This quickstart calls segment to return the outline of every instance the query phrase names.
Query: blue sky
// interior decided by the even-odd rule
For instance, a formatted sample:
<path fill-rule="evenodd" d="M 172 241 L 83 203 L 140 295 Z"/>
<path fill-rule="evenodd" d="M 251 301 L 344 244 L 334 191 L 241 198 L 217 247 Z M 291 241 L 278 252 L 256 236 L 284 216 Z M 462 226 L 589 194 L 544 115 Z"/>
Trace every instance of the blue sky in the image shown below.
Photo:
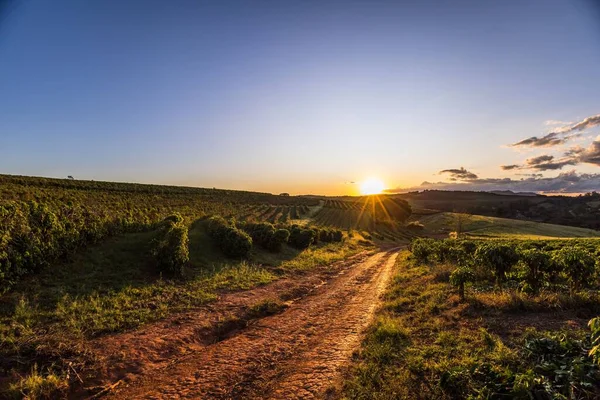
<path fill-rule="evenodd" d="M 527 180 L 518 190 L 539 190 L 537 180 L 585 174 L 587 188 L 600 181 L 591 148 L 600 131 L 595 124 L 557 146 L 506 146 L 533 136 L 540 137 L 600 113 L 600 4 L 585 0 L 352 2 L 295 1 L 217 2 L 181 1 L 30 1 L 8 2 L 0 18 L 0 173 L 158 183 L 296 193 L 355 194 L 356 183 L 372 175 L 383 179 L 389 188 L 416 188 L 423 182 L 470 186 L 482 183 L 440 171 L 464 168 L 481 179 Z M 576 145 L 589 154 L 558 169 L 541 170 L 525 161 L 541 155 L 553 155 L 556 161 Z M 518 165 L 519 169 L 503 170 L 501 165 Z"/>

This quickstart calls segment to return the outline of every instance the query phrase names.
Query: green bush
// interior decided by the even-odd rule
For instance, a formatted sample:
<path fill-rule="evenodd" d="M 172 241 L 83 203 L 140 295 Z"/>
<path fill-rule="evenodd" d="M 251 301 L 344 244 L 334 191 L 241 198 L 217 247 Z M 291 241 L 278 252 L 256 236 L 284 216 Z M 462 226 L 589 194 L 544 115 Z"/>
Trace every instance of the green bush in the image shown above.
<path fill-rule="evenodd" d="M 314 241 L 316 235 L 313 229 L 304 228 L 297 225 L 293 225 L 290 231 L 289 244 L 299 249 L 305 249 L 309 247 Z"/>
<path fill-rule="evenodd" d="M 411 245 L 411 249 L 413 256 L 417 262 L 424 263 L 428 262 L 433 261 L 433 256 L 435 253 L 436 241 L 433 239 L 419 238 L 412 241 Z"/>
<path fill-rule="evenodd" d="M 183 269 L 189 260 L 189 246 L 188 229 L 183 223 L 183 218 L 178 215 L 173 215 L 164 220 L 159 229 L 157 237 L 154 239 L 151 252 L 160 270 L 174 274 L 183 275 Z"/>
<path fill-rule="evenodd" d="M 248 233 L 252 237 L 253 242 L 268 250 L 277 252 L 281 250 L 283 243 L 287 243 L 289 236 L 289 231 L 285 229 L 277 229 L 270 223 L 262 222 L 260 223 L 248 223 L 240 224 L 241 229 Z"/>
<path fill-rule="evenodd" d="M 465 297 L 465 283 L 473 281 L 474 277 L 473 271 L 468 267 L 462 266 L 455 269 L 451 274 L 449 280 L 451 284 L 458 287 L 459 291 L 459 295 L 461 302 Z"/>
<path fill-rule="evenodd" d="M 525 269 L 525 277 L 526 288 L 530 289 L 533 293 L 538 293 L 540 286 L 543 282 L 547 281 L 553 271 L 553 264 L 552 259 L 549 253 L 534 248 L 532 249 L 520 249 L 518 252 L 518 256 L 520 263 Z"/>
<path fill-rule="evenodd" d="M 490 269 L 495 276 L 497 284 L 503 283 L 506 279 L 507 274 L 518 261 L 518 256 L 514 247 L 509 244 L 490 242 L 480 245 L 475 253 L 475 259 L 486 267 Z"/>
<path fill-rule="evenodd" d="M 580 247 L 568 246 L 554 252 L 553 259 L 567 277 L 568 282 L 571 290 L 573 292 L 585 286 L 590 286 L 595 270 L 596 261 L 594 255 L 584 248 Z"/>
<path fill-rule="evenodd" d="M 225 255 L 236 258 L 248 256 L 252 248 L 252 237 L 228 222 L 223 217 L 215 216 L 208 219 L 208 230 L 209 234 Z"/>

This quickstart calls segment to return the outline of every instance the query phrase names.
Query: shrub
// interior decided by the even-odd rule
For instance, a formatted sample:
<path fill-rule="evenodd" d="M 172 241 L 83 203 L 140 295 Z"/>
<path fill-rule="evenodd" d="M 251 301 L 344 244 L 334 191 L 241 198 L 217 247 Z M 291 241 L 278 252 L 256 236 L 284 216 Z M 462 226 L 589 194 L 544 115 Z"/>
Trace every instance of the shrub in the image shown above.
<path fill-rule="evenodd" d="M 553 259 L 561 269 L 566 276 L 572 293 L 584 286 L 588 286 L 591 282 L 594 272 L 596 261 L 593 255 L 588 251 L 580 247 L 572 247 L 564 247 L 554 252 Z"/>
<path fill-rule="evenodd" d="M 464 301 L 465 297 L 465 283 L 473 281 L 474 276 L 473 271 L 468 267 L 462 266 L 457 268 L 451 273 L 449 281 L 453 285 L 458 287 L 459 291 L 459 296 L 461 301 Z"/>
<path fill-rule="evenodd" d="M 252 237 L 245 232 L 237 228 L 232 224 L 228 223 L 223 217 L 215 216 L 208 219 L 208 230 L 209 234 L 226 256 L 233 257 L 246 257 L 252 249 Z"/>
<path fill-rule="evenodd" d="M 189 247 L 188 229 L 183 223 L 183 218 L 178 215 L 174 215 L 167 218 L 162 222 L 157 236 L 153 242 L 151 253 L 155 259 L 160 270 L 177 274 L 182 275 L 184 266 L 189 260 Z"/>
<path fill-rule="evenodd" d="M 544 277 L 550 273 L 552 269 L 552 259 L 548 253 L 534 248 L 535 249 L 521 249 L 518 253 L 520 263 L 525 269 L 525 281 L 526 283 L 533 293 L 538 293 L 539 289 L 540 283 L 544 281 Z"/>
<path fill-rule="evenodd" d="M 280 251 L 283 244 L 288 242 L 290 235 L 290 231 L 286 229 L 277 229 L 274 233 L 273 238 L 269 245 L 269 249 L 275 251 Z"/>
<path fill-rule="evenodd" d="M 411 244 L 411 249 L 413 256 L 418 262 L 425 263 L 432 261 L 432 257 L 435 252 L 435 240 L 423 238 L 413 240 Z"/>
<path fill-rule="evenodd" d="M 260 223 L 246 223 L 241 225 L 241 228 L 250 235 L 254 243 L 255 243 L 266 249 L 273 251 L 280 251 L 283 244 L 287 242 L 290 234 L 287 229 L 276 229 L 272 224 L 265 222 Z"/>
<path fill-rule="evenodd" d="M 596 364 L 600 365 L 600 316 L 592 319 L 588 322 L 588 326 L 591 330 L 591 334 L 590 338 L 592 347 L 589 351 L 589 354 L 593 359 Z"/>
<path fill-rule="evenodd" d="M 496 279 L 498 285 L 505 281 L 506 275 L 516 263 L 518 261 L 518 257 L 514 247 L 509 244 L 497 243 L 484 243 L 476 250 L 475 255 L 476 260 L 480 262 L 486 267 L 491 269 Z"/>
<path fill-rule="evenodd" d="M 297 225 L 293 225 L 290 231 L 289 242 L 291 245 L 299 249 L 305 249 L 309 247 L 314 241 L 315 237 L 315 230 L 311 229 L 304 228 Z"/>
<path fill-rule="evenodd" d="M 321 229 L 317 228 L 312 228 L 315 232 L 315 244 L 317 240 L 325 243 L 338 242 L 343 241 L 343 231 L 338 229 L 322 228 Z"/>

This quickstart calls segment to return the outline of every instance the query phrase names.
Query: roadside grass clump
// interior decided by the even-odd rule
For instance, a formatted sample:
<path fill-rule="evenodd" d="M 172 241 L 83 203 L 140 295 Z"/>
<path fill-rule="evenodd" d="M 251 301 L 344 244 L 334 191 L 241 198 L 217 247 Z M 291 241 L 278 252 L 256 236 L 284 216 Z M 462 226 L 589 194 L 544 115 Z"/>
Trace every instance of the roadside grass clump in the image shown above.
<path fill-rule="evenodd" d="M 175 214 L 166 218 L 160 225 L 157 235 L 153 241 L 151 250 L 151 254 L 154 258 L 160 270 L 166 272 L 183 277 L 184 267 L 189 261 L 189 246 L 188 229 L 183 222 L 183 218 L 179 214 Z"/>
<path fill-rule="evenodd" d="M 40 373 L 36 364 L 29 374 L 15 383 L 10 384 L 5 394 L 7 398 L 36 400 L 39 399 L 48 399 L 65 398 L 69 386 L 69 380 L 67 376 L 59 375 L 49 371 L 45 374 Z"/>
<path fill-rule="evenodd" d="M 218 216 L 214 216 L 208 219 L 208 231 L 213 240 L 227 257 L 238 258 L 247 257 L 252 249 L 252 237 L 240 229 L 236 228 L 234 224 L 230 223 L 222 217 Z"/>
<path fill-rule="evenodd" d="M 246 312 L 246 317 L 249 319 L 256 319 L 277 314 L 281 312 L 288 307 L 284 304 L 275 300 L 268 299 L 255 304 L 248 308 Z"/>

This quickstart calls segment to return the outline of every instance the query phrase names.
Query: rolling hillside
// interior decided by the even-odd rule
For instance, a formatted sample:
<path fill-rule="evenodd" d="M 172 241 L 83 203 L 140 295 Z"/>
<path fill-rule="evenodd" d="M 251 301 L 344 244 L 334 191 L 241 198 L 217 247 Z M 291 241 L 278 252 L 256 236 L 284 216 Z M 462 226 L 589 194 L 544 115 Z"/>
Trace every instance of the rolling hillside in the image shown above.
<path fill-rule="evenodd" d="M 600 237 L 600 232 L 590 229 L 560 225 L 493 217 L 444 212 L 427 215 L 413 216 L 412 220 L 417 220 L 424 225 L 426 234 L 438 236 L 448 236 L 449 233 L 457 230 L 460 218 L 462 218 L 462 232 L 468 236 L 477 237 L 493 237 L 535 239 L 564 238 Z"/>

